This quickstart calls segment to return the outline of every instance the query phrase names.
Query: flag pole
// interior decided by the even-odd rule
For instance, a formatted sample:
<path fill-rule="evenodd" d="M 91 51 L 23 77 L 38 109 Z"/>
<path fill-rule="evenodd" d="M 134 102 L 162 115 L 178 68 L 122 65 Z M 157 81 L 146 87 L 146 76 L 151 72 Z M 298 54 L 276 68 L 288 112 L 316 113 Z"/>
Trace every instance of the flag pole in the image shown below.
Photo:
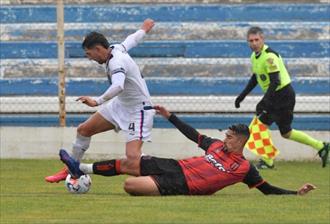
<path fill-rule="evenodd" d="M 57 34 L 58 56 L 58 87 L 59 109 L 59 124 L 62 128 L 66 126 L 66 121 L 65 100 L 65 78 L 64 57 L 65 53 L 64 40 L 64 9 L 63 0 L 57 0 Z"/>

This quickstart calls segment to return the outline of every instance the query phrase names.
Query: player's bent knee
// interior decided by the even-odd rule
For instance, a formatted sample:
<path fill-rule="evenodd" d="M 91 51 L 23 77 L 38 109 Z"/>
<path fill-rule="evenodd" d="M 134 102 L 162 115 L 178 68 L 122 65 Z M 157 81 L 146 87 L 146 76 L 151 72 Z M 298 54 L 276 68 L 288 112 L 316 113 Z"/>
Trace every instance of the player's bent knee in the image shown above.
<path fill-rule="evenodd" d="M 137 191 L 136 193 L 136 188 L 134 178 L 129 178 L 125 180 L 124 185 L 124 190 L 129 194 L 134 196 L 139 194 L 138 193 Z"/>
<path fill-rule="evenodd" d="M 77 131 L 79 134 L 84 136 L 85 132 L 84 128 L 85 130 L 85 126 L 84 123 L 82 123 L 78 125 L 77 130 Z"/>
<path fill-rule="evenodd" d="M 145 177 L 132 177 L 125 180 L 124 185 L 124 190 L 129 194 L 135 196 L 153 196 L 160 195 L 158 188 L 154 181 L 149 177 L 147 176 L 143 176 Z"/>
<path fill-rule="evenodd" d="M 121 173 L 130 174 L 130 175 L 139 176 L 140 174 L 140 159 L 132 160 L 124 159 L 122 160 L 121 161 Z"/>
<path fill-rule="evenodd" d="M 129 160 L 135 160 L 141 157 L 142 152 L 141 149 L 143 142 L 139 140 L 133 140 L 135 141 L 127 142 L 126 145 L 126 158 Z"/>
<path fill-rule="evenodd" d="M 88 126 L 84 123 L 83 123 L 79 124 L 79 125 L 77 129 L 77 133 L 85 137 L 90 137 L 94 134 L 86 127 Z"/>
<path fill-rule="evenodd" d="M 137 150 L 136 151 L 132 150 L 131 150 L 127 152 L 126 153 L 126 157 L 127 163 L 131 164 L 135 164 L 138 160 L 139 162 L 141 157 L 141 152 Z"/>
<path fill-rule="evenodd" d="M 140 154 L 127 154 L 126 156 L 126 160 L 130 163 L 135 163 L 135 162 L 140 160 L 141 156 Z"/>

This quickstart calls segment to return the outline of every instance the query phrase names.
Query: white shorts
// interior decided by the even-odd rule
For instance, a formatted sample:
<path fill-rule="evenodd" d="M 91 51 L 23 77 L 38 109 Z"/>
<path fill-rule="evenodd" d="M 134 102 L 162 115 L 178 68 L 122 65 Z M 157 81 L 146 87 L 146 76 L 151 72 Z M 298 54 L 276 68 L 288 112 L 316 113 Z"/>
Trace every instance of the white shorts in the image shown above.
<path fill-rule="evenodd" d="M 120 103 L 116 98 L 102 105 L 98 111 L 104 118 L 115 126 L 115 132 L 123 131 L 127 142 L 135 140 L 147 141 L 151 141 L 151 132 L 153 125 L 153 118 L 155 114 L 155 110 L 144 110 L 143 107 L 145 106 L 143 102 L 141 105 L 131 106 L 125 106 Z"/>

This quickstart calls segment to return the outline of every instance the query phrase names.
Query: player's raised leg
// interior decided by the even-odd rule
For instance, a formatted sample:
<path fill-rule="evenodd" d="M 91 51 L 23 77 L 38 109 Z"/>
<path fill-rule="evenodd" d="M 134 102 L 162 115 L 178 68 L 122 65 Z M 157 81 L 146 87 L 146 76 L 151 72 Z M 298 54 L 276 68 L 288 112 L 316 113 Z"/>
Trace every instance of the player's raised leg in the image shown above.
<path fill-rule="evenodd" d="M 77 131 L 77 136 L 75 141 L 73 144 L 72 155 L 74 159 L 80 161 L 84 154 L 87 149 L 89 148 L 91 137 L 96 134 L 110 130 L 114 129 L 115 127 L 112 123 L 107 120 L 98 112 L 96 112 L 87 120 L 78 126 Z"/>
<path fill-rule="evenodd" d="M 132 161 L 133 157 L 129 162 L 127 158 L 123 159 L 117 159 L 101 161 L 93 163 L 87 164 L 89 163 L 81 163 L 73 158 L 65 149 L 61 149 L 59 153 L 60 159 L 68 168 L 68 172 L 75 178 L 79 178 L 81 175 L 88 174 L 95 174 L 105 176 L 115 176 L 121 174 L 126 174 L 130 175 L 139 176 L 140 174 L 140 157 L 135 157 L 136 161 Z"/>
<path fill-rule="evenodd" d="M 87 174 L 96 174 L 106 176 L 110 176 L 117 175 L 116 168 L 117 162 L 122 162 L 122 167 L 123 173 L 133 175 L 139 175 L 140 169 L 139 165 L 140 163 L 140 157 L 133 164 L 133 161 L 127 161 L 127 159 L 119 160 L 113 160 L 97 162 L 92 164 L 85 164 L 75 160 L 64 150 L 62 149 L 59 154 L 62 162 L 66 164 L 70 172 L 73 177 L 78 178 L 82 175 Z M 141 177 L 133 177 L 126 179 L 124 184 L 124 188 L 126 192 L 132 195 L 160 195 L 158 188 L 156 184 L 153 179 L 149 176 L 145 176 Z M 125 167 L 128 165 L 130 167 Z"/>
<path fill-rule="evenodd" d="M 105 176 L 114 176 L 122 174 L 127 174 L 135 176 L 140 176 L 140 166 L 141 150 L 143 142 L 139 140 L 133 140 L 133 141 L 126 143 L 126 158 L 122 159 L 116 159 L 104 161 L 96 162 L 92 164 L 88 164 L 82 163 L 79 165 L 79 169 L 84 173 L 91 174 L 95 174 Z M 75 172 L 75 170 L 72 171 Z"/>
<path fill-rule="evenodd" d="M 77 135 L 74 143 L 73 144 L 72 152 L 72 156 L 76 161 L 80 161 L 84 154 L 87 149 L 89 148 L 91 137 L 92 136 L 98 133 L 114 129 L 115 127 L 114 125 L 105 119 L 103 117 L 100 113 L 96 112 L 87 120 L 78 126 L 77 131 Z M 45 177 L 46 181 L 51 183 L 58 182 L 65 180 L 66 177 L 68 173 L 69 173 L 67 168 L 63 168 L 63 169 L 53 175 Z"/>

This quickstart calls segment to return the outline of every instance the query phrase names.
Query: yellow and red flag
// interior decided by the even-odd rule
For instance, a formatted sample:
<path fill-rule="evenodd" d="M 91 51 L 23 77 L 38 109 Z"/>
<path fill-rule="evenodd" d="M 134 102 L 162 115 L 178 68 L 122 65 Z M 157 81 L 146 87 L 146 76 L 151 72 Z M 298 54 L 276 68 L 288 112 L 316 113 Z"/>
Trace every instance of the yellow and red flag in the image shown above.
<path fill-rule="evenodd" d="M 249 126 L 250 132 L 250 137 L 245 146 L 251 151 L 257 155 L 270 159 L 274 158 L 279 154 L 279 150 L 275 148 L 271 139 L 271 135 L 266 125 L 265 125 L 255 116 Z"/>

